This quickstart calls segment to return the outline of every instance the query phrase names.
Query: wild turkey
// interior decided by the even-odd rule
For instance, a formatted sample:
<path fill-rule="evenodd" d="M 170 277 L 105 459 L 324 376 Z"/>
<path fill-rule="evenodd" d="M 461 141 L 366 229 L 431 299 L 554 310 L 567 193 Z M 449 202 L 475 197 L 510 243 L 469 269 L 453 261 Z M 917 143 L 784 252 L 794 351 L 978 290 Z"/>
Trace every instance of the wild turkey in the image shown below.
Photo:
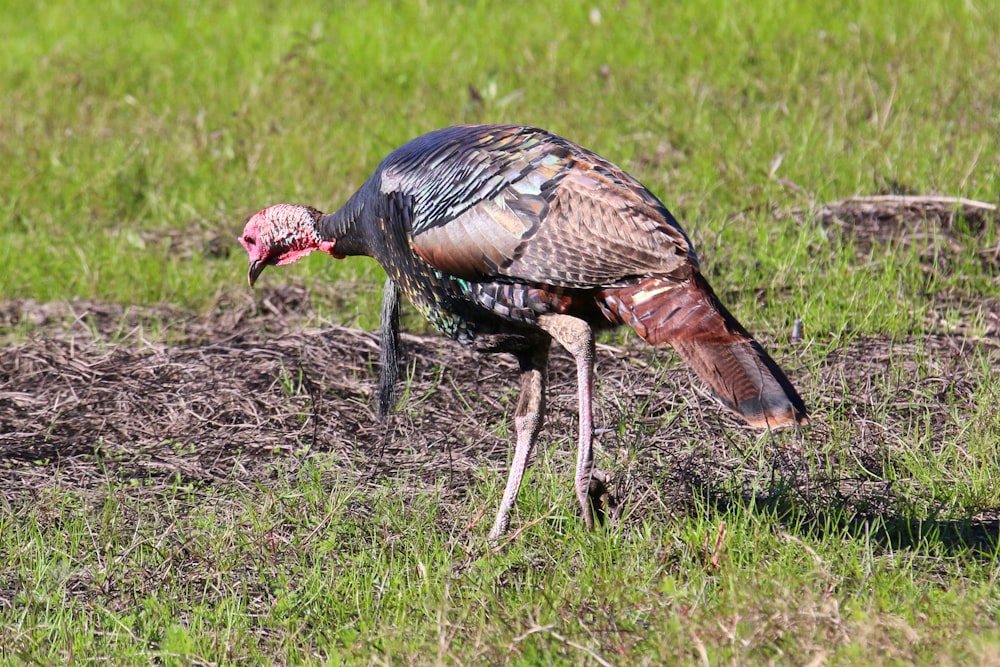
<path fill-rule="evenodd" d="M 754 427 L 774 429 L 808 422 L 803 401 L 776 363 L 721 304 L 700 272 L 692 244 L 665 206 L 634 178 L 596 154 L 542 129 L 510 125 L 469 125 L 441 129 L 416 138 L 389 154 L 363 186 L 337 212 L 326 215 L 311 207 L 280 204 L 262 210 L 247 222 L 240 242 L 249 254 L 249 280 L 251 287 L 266 266 L 289 264 L 318 249 L 337 258 L 364 254 L 378 260 L 388 275 L 383 308 L 383 350 L 395 355 L 399 290 L 441 333 L 486 352 L 510 352 L 520 361 L 521 395 L 515 412 L 516 448 L 503 498 L 489 538 L 496 540 L 504 531 L 544 418 L 546 367 L 552 338 L 574 356 L 578 373 L 579 435 L 575 488 L 586 527 L 594 527 L 589 491 L 594 478 L 591 409 L 595 330 L 626 324 L 651 345 L 673 347 L 723 405 Z M 380 386 L 380 412 L 387 410 L 396 359 L 383 359 Z"/>

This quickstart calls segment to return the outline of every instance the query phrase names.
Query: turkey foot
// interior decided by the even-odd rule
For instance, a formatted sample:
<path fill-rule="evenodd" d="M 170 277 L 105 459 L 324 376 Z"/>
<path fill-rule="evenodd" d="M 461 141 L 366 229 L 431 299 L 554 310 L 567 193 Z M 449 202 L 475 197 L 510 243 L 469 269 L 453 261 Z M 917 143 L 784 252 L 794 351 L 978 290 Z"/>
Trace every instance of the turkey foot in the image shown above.
<path fill-rule="evenodd" d="M 589 497 L 596 522 L 603 525 L 606 518 L 610 517 L 612 526 L 616 525 L 620 511 L 618 498 L 610 492 L 608 485 L 612 480 L 612 476 L 602 470 L 594 469 L 589 486 Z"/>

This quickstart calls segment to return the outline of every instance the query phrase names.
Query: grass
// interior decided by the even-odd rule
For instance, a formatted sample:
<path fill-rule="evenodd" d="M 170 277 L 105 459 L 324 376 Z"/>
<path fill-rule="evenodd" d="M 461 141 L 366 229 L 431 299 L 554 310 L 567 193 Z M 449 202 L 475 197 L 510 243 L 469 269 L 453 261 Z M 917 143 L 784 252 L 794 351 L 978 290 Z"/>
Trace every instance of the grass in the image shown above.
<path fill-rule="evenodd" d="M 585 533 L 576 517 L 557 509 L 572 506 L 567 485 L 549 483 L 555 471 L 538 474 L 524 500 L 522 513 L 543 517 L 501 555 L 468 563 L 462 524 L 478 509 L 468 505 L 449 512 L 437 494 L 391 489 L 365 495 L 329 479 L 315 461 L 307 461 L 269 488 L 201 489 L 169 484 L 140 504 L 114 481 L 101 499 L 63 491 L 5 517 L 5 542 L 19 546 L 7 563 L 23 580 L 4 633 L 7 660 L 58 662 L 113 655 L 117 663 L 310 662 L 367 662 L 374 657 L 393 663 L 449 662 L 591 664 L 643 657 L 662 663 L 830 663 L 917 661 L 970 664 L 984 656 L 976 632 L 997 630 L 996 555 L 933 533 L 911 536 L 901 548 L 899 528 L 876 519 L 856 525 L 834 509 L 818 523 L 792 519 L 776 510 L 736 504 L 723 508 L 705 499 L 685 522 L 666 530 L 662 521 L 643 521 L 626 531 Z M 481 488 L 481 497 L 490 497 L 498 488 Z"/>
<path fill-rule="evenodd" d="M 423 131 L 458 122 L 523 122 L 553 129 L 620 164 L 660 195 L 692 236 L 715 289 L 749 329 L 781 338 L 797 317 L 805 323 L 806 344 L 796 353 L 811 387 L 843 386 L 813 407 L 824 445 L 804 453 L 806 478 L 885 484 L 884 507 L 856 508 L 849 488 L 805 498 L 794 481 L 762 478 L 792 442 L 734 436 L 721 444 L 680 438 L 680 449 L 723 448 L 748 474 L 693 488 L 684 507 L 651 492 L 617 529 L 583 532 L 566 479 L 568 439 L 544 447 L 517 508 L 513 526 L 529 526 L 499 554 L 491 555 L 471 517 L 492 513 L 502 480 L 485 469 L 468 490 L 406 477 L 357 485 L 330 452 L 285 453 L 249 482 L 237 466 L 225 484 L 109 476 L 99 489 L 57 481 L 0 509 L 0 663 L 249 664 L 1000 664 L 1000 568 L 996 530 L 1000 384 L 994 353 L 968 351 L 979 380 L 959 387 L 931 337 L 956 331 L 971 340 L 991 339 L 988 300 L 1000 292 L 1000 268 L 983 252 L 1000 242 L 995 217 L 979 227 L 961 219 L 943 236 L 870 243 L 821 224 L 813 215 L 823 202 L 875 192 L 944 194 L 995 202 L 1000 194 L 1000 15 L 984 2 L 733 3 L 444 3 L 194 3 L 177 0 L 163 3 L 4 3 L 0 13 L 0 299 L 166 306 L 188 314 L 219 311 L 245 286 L 246 262 L 234 240 L 247 214 L 286 200 L 332 210 L 346 199 L 390 150 Z M 376 327 L 381 270 L 370 260 L 315 258 L 264 276 L 265 289 L 291 282 L 311 288 L 316 321 Z M 605 394 L 602 419 L 632 444 L 621 465 L 667 487 L 676 481 L 644 447 L 646 423 Z M 850 378 L 825 375 L 837 353 L 872 336 L 928 348 L 905 358 L 864 359 Z M 301 369 L 288 368 L 275 387 L 290 396 L 304 392 Z M 171 322 L 158 317 L 145 323 L 148 338 L 170 341 Z M 0 331 L 4 341 L 33 334 L 22 321 Z M 39 461 L 39 470 L 60 476 L 60 462 Z M 853 411 L 859 395 L 872 397 L 861 416 Z M 409 411 L 437 397 L 413 395 Z"/>
<path fill-rule="evenodd" d="M 835 8 L 765 2 L 738 5 L 720 0 L 696 7 L 595 6 L 598 22 L 587 8 L 427 4 L 403 1 L 387 12 L 379 3 L 328 8 L 325 3 L 235 8 L 224 4 L 163 3 L 154 10 L 119 2 L 99 11 L 58 5 L 3 10 L 1 154 L 8 168 L 0 178 L 6 224 L 0 244 L 0 295 L 47 300 L 81 297 L 121 303 L 168 303 L 194 309 L 212 308 L 221 290 L 240 286 L 242 261 L 232 240 L 246 215 L 276 200 L 301 201 L 329 209 L 341 203 L 391 149 L 423 131 L 455 122 L 518 121 L 549 127 L 619 162 L 660 194 L 694 236 L 716 282 L 794 288 L 843 303 L 852 294 L 851 312 L 875 314 L 863 331 L 912 329 L 913 315 L 885 310 L 888 295 L 839 281 L 846 261 L 818 228 L 773 221 L 771 210 L 800 207 L 858 193 L 897 189 L 995 199 L 999 126 L 991 92 L 996 89 L 996 16 L 973 3 L 931 2 L 904 10 L 867 2 Z M 337 278 L 378 284 L 378 268 L 363 259 L 336 264 L 316 258 L 293 274 L 322 282 Z M 804 306 L 822 331 L 843 327 L 830 308 Z M 373 325 L 375 306 L 353 306 L 336 318 Z M 850 267 L 857 281 L 869 281 L 880 266 Z M 888 258 L 887 271 L 907 273 L 907 258 Z M 502 34 L 516 41 L 503 49 L 482 47 Z"/>

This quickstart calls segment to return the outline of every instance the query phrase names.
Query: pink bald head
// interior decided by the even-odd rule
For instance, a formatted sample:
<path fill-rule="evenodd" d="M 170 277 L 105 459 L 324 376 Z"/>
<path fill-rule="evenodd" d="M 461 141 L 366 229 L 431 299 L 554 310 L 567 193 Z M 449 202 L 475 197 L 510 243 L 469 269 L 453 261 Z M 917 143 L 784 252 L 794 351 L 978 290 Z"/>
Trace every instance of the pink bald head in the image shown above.
<path fill-rule="evenodd" d="M 238 240 L 248 253 L 249 263 L 248 279 L 251 287 L 266 266 L 291 264 L 317 249 L 339 258 L 344 257 L 334 252 L 335 242 L 321 239 L 316 226 L 323 213 L 311 207 L 287 204 L 278 204 L 262 210 L 250 218 Z"/>

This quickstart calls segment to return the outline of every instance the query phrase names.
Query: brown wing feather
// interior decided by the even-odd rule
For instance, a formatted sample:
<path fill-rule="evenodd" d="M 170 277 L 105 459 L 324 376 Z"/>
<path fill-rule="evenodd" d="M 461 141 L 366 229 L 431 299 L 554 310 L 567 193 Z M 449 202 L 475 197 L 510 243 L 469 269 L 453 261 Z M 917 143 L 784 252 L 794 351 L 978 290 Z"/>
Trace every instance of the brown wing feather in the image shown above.
<path fill-rule="evenodd" d="M 575 287 L 608 286 L 630 277 L 674 272 L 689 261 L 687 240 L 678 228 L 670 224 L 661 207 L 655 208 L 631 190 L 613 182 L 605 176 L 592 170 L 569 172 L 552 191 L 547 214 L 535 234 L 518 248 L 517 256 L 504 267 L 502 273 L 516 279 Z"/>
<path fill-rule="evenodd" d="M 628 277 L 670 273 L 694 260 L 687 238 L 662 206 L 647 190 L 615 167 L 586 152 L 558 162 L 544 161 L 544 145 L 533 158 L 539 163 L 529 175 L 503 189 L 498 196 L 478 203 L 447 223 L 427 228 L 412 236 L 413 251 L 440 270 L 471 280 L 502 276 L 518 282 L 576 288 L 611 285 Z"/>

